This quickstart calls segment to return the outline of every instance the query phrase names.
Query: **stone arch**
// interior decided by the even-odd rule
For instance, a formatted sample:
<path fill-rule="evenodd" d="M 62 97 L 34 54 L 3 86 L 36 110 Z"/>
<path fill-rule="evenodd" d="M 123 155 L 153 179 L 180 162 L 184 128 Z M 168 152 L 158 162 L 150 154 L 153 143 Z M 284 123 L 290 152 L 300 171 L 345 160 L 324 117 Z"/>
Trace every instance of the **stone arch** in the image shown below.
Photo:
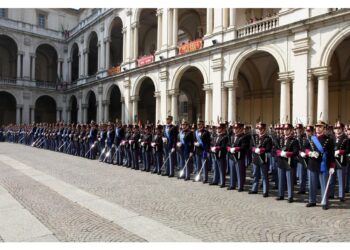
<path fill-rule="evenodd" d="M 52 46 L 48 43 L 43 43 L 36 48 L 35 52 L 36 56 L 35 63 L 35 80 L 39 81 L 50 82 L 56 82 L 57 80 L 57 75 L 58 55 L 57 50 Z"/>
<path fill-rule="evenodd" d="M 110 39 L 110 51 L 106 52 L 110 54 L 109 58 L 109 62 L 107 62 L 107 68 L 111 67 L 110 66 L 114 67 L 119 65 L 122 64 L 123 60 L 123 51 L 124 43 L 123 45 L 124 40 L 123 35 L 124 37 L 123 30 L 124 26 L 123 25 L 123 21 L 121 17 L 116 15 L 113 18 L 109 24 L 108 31 L 108 35 Z M 112 32 L 115 31 L 115 33 Z"/>
<path fill-rule="evenodd" d="M 71 50 L 70 56 L 71 62 L 71 66 L 70 64 L 71 70 L 70 68 L 71 75 L 71 79 L 68 80 L 71 80 L 73 82 L 77 81 L 79 78 L 79 46 L 76 42 L 72 45 Z"/>
<path fill-rule="evenodd" d="M 18 75 L 17 69 L 18 67 L 17 63 L 18 45 L 16 42 L 11 36 L 0 34 L 0 78 L 3 78 L 16 79 Z"/>
<path fill-rule="evenodd" d="M 91 120 L 92 120 L 96 121 L 97 117 L 97 98 L 95 93 L 93 90 L 89 90 L 86 96 L 87 114 L 87 121 L 89 124 Z"/>
<path fill-rule="evenodd" d="M 181 78 L 186 71 L 190 68 L 193 67 L 198 69 L 201 73 L 203 77 L 204 82 L 203 83 L 204 85 L 208 84 L 208 75 L 206 70 L 204 66 L 199 63 L 188 63 L 190 64 L 180 66 L 176 71 L 173 77 L 173 80 L 171 84 L 171 89 L 178 89 L 179 87 L 180 82 Z"/>
<path fill-rule="evenodd" d="M 78 121 L 78 100 L 77 98 L 74 94 L 70 96 L 68 100 L 69 100 L 68 108 L 70 112 L 70 116 L 69 119 L 70 123 L 77 123 Z"/>
<path fill-rule="evenodd" d="M 85 72 L 90 76 L 96 74 L 98 71 L 98 52 L 99 54 L 98 48 L 99 40 L 98 33 L 94 31 L 91 31 L 88 37 L 87 41 L 88 55 L 88 72 Z"/>
<path fill-rule="evenodd" d="M 271 45 L 272 46 L 264 46 L 255 48 L 251 48 L 246 50 L 239 55 L 234 61 L 231 67 L 229 75 L 229 80 L 235 80 L 237 79 L 240 68 L 247 58 L 253 54 L 260 51 L 261 52 L 266 52 L 270 54 L 275 59 L 277 63 L 279 68 L 279 72 L 285 72 L 287 71 L 287 67 L 282 55 L 281 54 L 278 50 L 278 49 Z"/>
<path fill-rule="evenodd" d="M 326 44 L 320 56 L 320 58 L 319 62 L 320 62 L 319 66 L 321 67 L 330 65 L 331 59 L 336 49 L 341 42 L 350 36 L 350 26 L 346 26 L 341 30 L 336 33 L 336 35 L 331 38 Z"/>
<path fill-rule="evenodd" d="M 142 75 L 137 78 L 133 86 L 131 94 L 132 96 L 136 96 L 139 95 L 140 88 L 143 82 L 146 78 L 150 78 L 154 84 L 155 92 L 159 91 L 158 89 L 158 85 L 154 77 L 150 75 Z"/>
<path fill-rule="evenodd" d="M 58 59 L 60 56 L 59 51 L 60 51 L 55 43 L 53 43 L 49 40 L 42 40 L 38 42 L 32 47 L 35 48 L 34 51 L 35 53 L 37 50 L 41 45 L 46 45 L 44 44 L 51 46 L 56 52 Z"/>
<path fill-rule="evenodd" d="M 56 122 L 56 115 L 57 103 L 55 99 L 49 95 L 44 94 L 38 97 L 35 102 L 35 122 L 43 122 L 52 123 Z"/>

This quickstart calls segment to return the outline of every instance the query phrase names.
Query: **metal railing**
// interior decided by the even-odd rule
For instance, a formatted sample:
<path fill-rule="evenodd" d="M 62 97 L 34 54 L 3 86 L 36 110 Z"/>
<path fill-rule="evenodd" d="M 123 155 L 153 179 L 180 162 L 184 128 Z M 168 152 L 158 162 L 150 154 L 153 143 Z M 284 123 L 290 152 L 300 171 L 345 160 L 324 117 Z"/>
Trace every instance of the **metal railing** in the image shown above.
<path fill-rule="evenodd" d="M 237 37 L 239 38 L 255 34 L 274 29 L 275 28 L 279 26 L 279 17 L 277 16 L 275 17 L 269 18 L 249 24 L 245 26 L 241 27 L 237 29 Z"/>

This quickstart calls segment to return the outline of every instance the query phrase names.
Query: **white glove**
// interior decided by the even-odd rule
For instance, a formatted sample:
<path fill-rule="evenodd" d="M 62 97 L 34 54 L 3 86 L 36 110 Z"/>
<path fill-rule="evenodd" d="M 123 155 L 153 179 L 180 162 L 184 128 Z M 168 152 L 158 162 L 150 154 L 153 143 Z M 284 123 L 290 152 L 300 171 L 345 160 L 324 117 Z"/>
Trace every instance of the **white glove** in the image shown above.
<path fill-rule="evenodd" d="M 132 144 L 132 140 L 129 140 L 129 144 Z"/>
<path fill-rule="evenodd" d="M 256 148 L 255 151 L 256 154 L 260 154 L 260 148 Z"/>
<path fill-rule="evenodd" d="M 283 157 L 287 158 L 287 153 L 285 151 L 281 151 L 281 157 Z"/>
<path fill-rule="evenodd" d="M 153 142 L 151 144 L 152 147 L 155 147 L 156 144 Z"/>
<path fill-rule="evenodd" d="M 233 147 L 231 148 L 230 149 L 230 153 L 235 153 L 235 148 Z"/>
<path fill-rule="evenodd" d="M 115 148 L 115 145 L 113 143 L 112 148 Z"/>
<path fill-rule="evenodd" d="M 166 137 L 162 137 L 163 143 L 167 143 L 167 138 Z"/>
<path fill-rule="evenodd" d="M 331 175 L 334 174 L 335 171 L 334 168 L 330 168 L 329 171 L 330 176 Z"/>
<path fill-rule="evenodd" d="M 189 154 L 189 157 L 192 157 L 193 155 L 193 153 L 191 151 Z"/>
<path fill-rule="evenodd" d="M 178 142 L 177 145 L 177 147 L 181 147 L 182 146 L 181 142 Z"/>
<path fill-rule="evenodd" d="M 172 148 L 171 151 L 172 153 L 175 152 L 175 148 Z"/>
<path fill-rule="evenodd" d="M 138 142 L 141 142 L 141 139 L 139 139 Z"/>
<path fill-rule="evenodd" d="M 300 156 L 303 158 L 307 157 L 306 156 L 306 153 L 304 152 L 300 152 Z"/>
<path fill-rule="evenodd" d="M 336 150 L 334 156 L 337 157 L 339 155 L 340 151 L 338 150 Z"/>
<path fill-rule="evenodd" d="M 144 142 L 141 142 L 141 146 L 144 146 Z"/>
<path fill-rule="evenodd" d="M 193 144 L 197 147 L 201 146 L 200 145 L 198 142 L 196 142 Z"/>
<path fill-rule="evenodd" d="M 211 151 L 215 153 L 216 151 L 216 147 L 211 147 Z"/>

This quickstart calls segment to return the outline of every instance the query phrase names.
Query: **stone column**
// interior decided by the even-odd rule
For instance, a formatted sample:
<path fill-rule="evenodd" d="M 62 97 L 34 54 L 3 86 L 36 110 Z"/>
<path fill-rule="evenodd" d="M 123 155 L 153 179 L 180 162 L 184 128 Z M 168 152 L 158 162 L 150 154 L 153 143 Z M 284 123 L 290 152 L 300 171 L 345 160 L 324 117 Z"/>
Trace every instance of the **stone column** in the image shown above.
<path fill-rule="evenodd" d="M 77 116 L 78 123 L 82 123 L 83 121 L 83 112 L 82 105 L 83 107 L 82 102 L 82 91 L 80 91 L 77 96 L 78 98 L 78 110 L 77 114 L 78 118 Z"/>
<path fill-rule="evenodd" d="M 231 122 L 235 122 L 237 121 L 237 117 L 236 96 L 236 88 L 238 87 L 238 83 L 237 81 L 233 81 L 232 84 L 228 85 L 228 121 Z"/>
<path fill-rule="evenodd" d="M 88 106 L 89 105 L 85 104 L 83 106 L 82 104 L 83 114 L 83 123 L 87 123 L 87 119 L 88 117 L 87 116 L 87 112 Z"/>
<path fill-rule="evenodd" d="M 21 111 L 22 105 L 17 105 L 16 108 L 16 123 L 18 126 L 21 122 Z"/>
<path fill-rule="evenodd" d="M 56 109 L 56 122 L 59 122 L 61 120 L 60 117 L 60 109 Z"/>
<path fill-rule="evenodd" d="M 168 47 L 174 46 L 173 45 L 173 10 L 174 9 L 170 8 L 168 10 L 167 30 L 168 38 L 167 37 L 168 43 Z"/>
<path fill-rule="evenodd" d="M 288 78 L 280 78 L 279 81 L 281 82 L 280 103 L 280 123 L 282 123 L 291 122 L 290 109 L 290 84 L 291 80 Z"/>
<path fill-rule="evenodd" d="M 212 119 L 211 115 L 212 99 L 212 90 L 211 85 L 206 85 L 208 86 L 204 86 L 205 96 L 205 115 L 204 119 L 206 124 L 208 124 Z"/>
<path fill-rule="evenodd" d="M 312 74 L 309 74 L 308 77 L 308 116 L 307 123 L 310 124 L 314 124 L 315 121 L 314 116 L 314 81 Z"/>
<path fill-rule="evenodd" d="M 133 58 L 135 61 L 138 57 L 138 31 L 139 25 L 138 23 L 134 23 L 132 27 L 133 27 Z"/>
<path fill-rule="evenodd" d="M 156 92 L 155 91 L 154 96 L 156 99 L 156 118 L 154 122 L 155 122 L 156 125 L 158 121 L 158 120 L 162 120 L 159 118 L 161 117 L 160 112 L 161 114 L 161 96 L 160 92 Z"/>
<path fill-rule="evenodd" d="M 68 107 L 66 110 L 66 118 L 67 124 L 70 124 L 71 122 L 71 111 Z"/>
<path fill-rule="evenodd" d="M 109 120 L 109 106 L 110 102 L 108 100 L 104 100 L 103 102 L 104 110 L 104 118 L 103 118 L 105 122 L 108 122 Z"/>
<path fill-rule="evenodd" d="M 223 121 L 226 121 L 228 117 L 228 91 L 226 87 L 222 83 L 221 92 L 221 116 Z"/>
<path fill-rule="evenodd" d="M 208 35 L 212 34 L 213 30 L 213 10 L 212 8 L 208 8 L 207 11 L 207 27 L 206 34 Z"/>
<path fill-rule="evenodd" d="M 98 55 L 98 64 L 97 69 L 98 67 L 98 72 L 103 70 L 102 65 L 102 52 L 101 47 L 102 49 L 101 42 L 102 41 L 98 41 L 98 46 L 97 44 L 98 48 L 97 49 L 98 53 L 97 51 Z"/>
<path fill-rule="evenodd" d="M 101 84 L 98 88 L 98 106 L 97 121 L 95 122 L 102 122 L 103 120 L 102 100 L 103 96 L 102 97 L 103 92 L 103 88 Z"/>
<path fill-rule="evenodd" d="M 58 59 L 57 62 L 57 77 L 59 81 L 61 78 L 61 63 L 62 59 Z"/>
<path fill-rule="evenodd" d="M 317 114 L 316 118 L 324 121 L 328 124 L 329 114 L 329 107 L 328 82 L 328 78 L 330 74 L 329 68 L 325 67 L 321 67 L 323 68 L 318 68 L 313 71 L 314 75 L 317 76 L 318 82 L 317 106 Z"/>
<path fill-rule="evenodd" d="M 127 46 L 126 42 L 127 34 L 127 29 L 125 28 L 122 29 L 123 39 L 123 63 L 126 62 L 126 50 Z"/>
<path fill-rule="evenodd" d="M 138 106 L 139 96 L 131 96 L 132 106 L 132 121 L 133 123 L 137 123 L 138 121 Z"/>
<path fill-rule="evenodd" d="M 223 28 L 226 29 L 228 28 L 229 24 L 229 10 L 228 8 L 224 8 L 222 9 L 223 13 Z"/>
<path fill-rule="evenodd" d="M 156 50 L 158 51 L 161 50 L 162 42 L 162 11 L 163 10 L 159 9 L 157 11 L 156 17 L 157 15 L 157 46 Z"/>
<path fill-rule="evenodd" d="M 236 8 L 230 8 L 230 15 L 229 28 L 235 29 L 236 27 Z"/>
<path fill-rule="evenodd" d="M 17 57 L 17 79 L 20 79 L 21 77 L 21 57 L 22 53 L 18 52 Z"/>
<path fill-rule="evenodd" d="M 130 123 L 132 120 L 130 116 L 131 116 L 132 112 L 131 113 L 130 102 L 130 81 L 129 77 L 126 77 L 124 80 L 123 86 L 124 88 L 124 97 L 125 115 L 125 123 Z"/>
<path fill-rule="evenodd" d="M 172 42 L 172 46 L 177 46 L 178 40 L 178 10 L 179 9 L 175 8 L 173 10 L 173 22 L 172 37 L 173 41 Z"/>
<path fill-rule="evenodd" d="M 121 99 L 121 119 L 124 124 L 125 121 L 125 100 L 123 96 Z"/>
<path fill-rule="evenodd" d="M 67 75 L 68 79 L 65 80 L 68 82 L 68 83 L 72 81 L 72 77 L 71 72 L 72 74 L 71 69 L 71 65 L 72 61 L 71 58 L 68 58 L 67 63 L 67 67 L 68 67 L 67 71 Z"/>
<path fill-rule="evenodd" d="M 108 36 L 105 40 L 105 45 L 106 49 L 105 54 L 106 52 L 105 61 L 105 69 L 109 69 L 110 67 L 110 43 L 111 41 L 109 37 Z"/>
<path fill-rule="evenodd" d="M 35 81 L 35 67 L 36 61 L 35 63 L 36 55 L 32 55 L 32 75 L 31 73 L 32 79 L 30 80 Z"/>
<path fill-rule="evenodd" d="M 35 121 L 35 106 L 30 106 L 30 123 L 36 122 Z"/>
<path fill-rule="evenodd" d="M 87 77 L 88 75 L 88 57 L 89 51 L 87 48 L 84 52 L 84 76 Z"/>
<path fill-rule="evenodd" d="M 179 94 L 178 90 L 173 89 L 175 90 L 170 90 L 169 93 L 171 96 L 171 110 L 173 118 L 174 123 L 175 122 L 178 121 L 178 98 Z"/>
<path fill-rule="evenodd" d="M 78 54 L 79 58 L 79 67 L 78 71 L 79 69 L 79 75 L 78 73 L 79 77 L 77 78 L 81 78 L 82 77 L 84 73 L 83 72 L 83 54 L 81 53 Z"/>

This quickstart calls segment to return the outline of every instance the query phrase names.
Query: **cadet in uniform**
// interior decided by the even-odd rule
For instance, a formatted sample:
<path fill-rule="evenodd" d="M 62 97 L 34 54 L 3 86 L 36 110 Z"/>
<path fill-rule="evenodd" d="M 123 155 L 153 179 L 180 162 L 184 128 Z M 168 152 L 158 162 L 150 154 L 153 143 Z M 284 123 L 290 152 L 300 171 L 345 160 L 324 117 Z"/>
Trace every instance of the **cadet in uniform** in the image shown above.
<path fill-rule="evenodd" d="M 179 139 L 178 146 L 177 144 L 180 154 L 180 170 L 185 172 L 184 181 L 190 180 L 190 172 L 193 165 L 193 159 L 194 143 L 194 139 L 192 131 L 191 132 L 189 124 L 187 121 L 183 121 L 182 124 L 182 129 L 180 133 L 179 134 Z M 180 179 L 183 176 L 179 176 Z"/>
<path fill-rule="evenodd" d="M 165 163 L 166 169 L 165 174 L 163 175 L 167 175 L 169 177 L 174 177 L 175 168 L 176 164 L 176 151 L 175 153 L 176 144 L 177 132 L 178 134 L 177 128 L 172 124 L 173 120 L 173 116 L 168 116 L 166 120 L 166 124 L 164 130 L 164 135 L 163 139 L 165 155 L 167 162 Z"/>
<path fill-rule="evenodd" d="M 210 148 L 210 136 L 209 131 L 207 131 L 204 127 L 204 121 L 198 121 L 198 128 L 195 132 L 195 140 L 194 144 L 195 148 L 196 167 L 197 171 L 201 171 L 203 184 L 208 182 L 208 170 L 209 162 L 208 160 Z"/>
<path fill-rule="evenodd" d="M 152 141 L 151 145 L 153 149 L 154 157 L 154 166 L 153 173 L 157 173 L 159 176 L 161 173 L 161 168 L 163 164 L 163 140 L 162 135 L 163 137 L 163 133 L 162 129 L 163 129 L 162 125 L 158 124 L 156 128 L 156 132 L 152 139 Z"/>

